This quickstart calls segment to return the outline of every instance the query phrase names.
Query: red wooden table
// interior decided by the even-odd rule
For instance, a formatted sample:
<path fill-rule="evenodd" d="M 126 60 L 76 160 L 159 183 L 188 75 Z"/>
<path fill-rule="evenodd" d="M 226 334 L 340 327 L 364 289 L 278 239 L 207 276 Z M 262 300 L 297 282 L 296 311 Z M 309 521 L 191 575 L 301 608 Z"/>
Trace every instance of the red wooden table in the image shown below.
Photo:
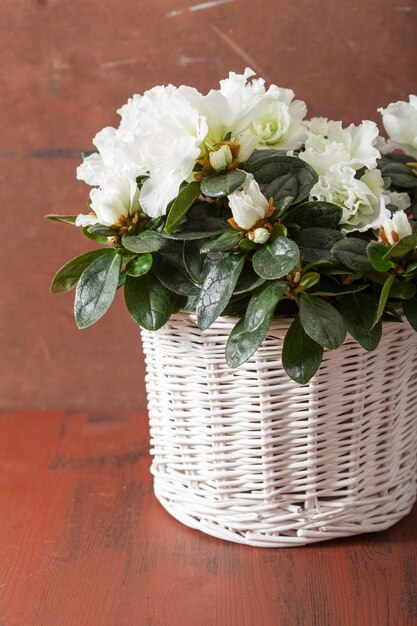
<path fill-rule="evenodd" d="M 169 516 L 152 496 L 146 415 L 131 413 L 72 414 L 60 412 L 36 413 L 0 413 L 0 626 L 411 626 L 417 624 L 417 508 L 410 516 L 386 532 L 290 549 L 257 549 L 224 542 L 186 528 Z"/>

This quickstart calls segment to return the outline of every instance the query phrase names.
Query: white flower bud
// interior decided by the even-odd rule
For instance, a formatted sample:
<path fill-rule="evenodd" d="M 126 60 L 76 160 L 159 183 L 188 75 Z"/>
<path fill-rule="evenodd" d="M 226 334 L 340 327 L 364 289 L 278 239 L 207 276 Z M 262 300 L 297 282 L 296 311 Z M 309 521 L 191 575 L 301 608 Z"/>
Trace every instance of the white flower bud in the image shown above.
<path fill-rule="evenodd" d="M 255 229 L 252 241 L 258 244 L 262 244 L 266 243 L 270 236 L 270 233 L 268 229 L 262 227 Z"/>
<path fill-rule="evenodd" d="M 401 239 L 412 234 L 412 228 L 405 211 L 399 210 L 393 214 L 392 219 L 385 220 L 382 226 L 384 238 L 388 244 L 393 245 Z"/>
<path fill-rule="evenodd" d="M 252 174 L 247 174 L 244 182 L 240 188 L 228 195 L 229 205 L 235 221 L 239 227 L 245 230 L 249 230 L 258 222 L 265 217 L 269 207 L 268 201 L 261 191 L 258 184 Z"/>
<path fill-rule="evenodd" d="M 210 152 L 209 156 L 209 160 L 212 167 L 215 171 L 221 171 L 225 170 L 228 165 L 233 162 L 233 156 L 230 147 L 227 145 L 221 145 L 217 150 Z"/>

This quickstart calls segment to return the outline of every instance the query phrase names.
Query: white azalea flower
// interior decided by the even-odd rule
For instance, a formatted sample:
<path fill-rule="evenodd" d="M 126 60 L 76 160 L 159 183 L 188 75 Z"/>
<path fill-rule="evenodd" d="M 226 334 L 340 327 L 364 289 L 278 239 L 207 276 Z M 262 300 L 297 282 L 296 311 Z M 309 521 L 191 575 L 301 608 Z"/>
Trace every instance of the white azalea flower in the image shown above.
<path fill-rule="evenodd" d="M 386 219 L 383 223 L 380 230 L 380 237 L 387 243 L 393 245 L 401 239 L 412 234 L 412 228 L 405 211 L 399 210 L 393 214 L 391 218 Z"/>
<path fill-rule="evenodd" d="M 350 161 L 350 156 L 347 152 L 343 144 L 330 141 L 325 136 L 316 135 L 312 135 L 306 140 L 304 151 L 299 154 L 299 157 L 306 162 L 316 171 L 319 176 L 325 176 L 333 166 L 341 164 L 346 164 Z"/>
<path fill-rule="evenodd" d="M 380 154 L 375 145 L 378 135 L 378 128 L 374 122 L 366 120 L 357 126 L 352 124 L 343 130 L 341 122 L 330 122 L 326 131 L 326 136 L 311 134 L 305 142 L 305 150 L 298 156 L 313 167 L 319 175 L 325 175 L 332 165 L 340 166 L 345 165 L 357 170 L 366 167 L 371 169 L 375 168 Z"/>
<path fill-rule="evenodd" d="M 241 228 L 247 230 L 251 229 L 256 223 L 265 217 L 269 207 L 269 203 L 261 191 L 258 184 L 255 180 L 252 174 L 247 174 L 244 183 L 239 189 L 228 195 L 229 205 L 236 223 Z"/>
<path fill-rule="evenodd" d="M 409 102 L 400 101 L 389 104 L 387 108 L 380 108 L 377 110 L 381 113 L 384 127 L 389 137 L 387 144 L 390 150 L 399 149 L 403 150 L 406 154 L 417 158 L 417 95 L 409 95 Z"/>
<path fill-rule="evenodd" d="M 314 117 L 308 120 L 304 120 L 303 124 L 307 128 L 308 132 L 314 135 L 320 135 L 326 137 L 329 131 L 329 127 L 334 122 L 325 117 Z"/>
<path fill-rule="evenodd" d="M 187 97 L 189 89 L 183 91 L 170 85 L 166 87 L 156 87 L 145 93 L 139 102 L 140 116 L 139 128 L 141 149 L 143 150 L 143 160 L 147 165 L 150 175 L 143 185 L 141 193 L 141 207 L 150 217 L 164 216 L 169 202 L 177 196 L 181 183 L 188 179 L 201 152 L 201 145 L 207 134 L 208 128 L 205 119 Z"/>
<path fill-rule="evenodd" d="M 379 227 L 390 214 L 386 207 L 388 199 L 383 192 L 383 180 L 379 170 L 368 170 L 361 179 L 355 178 L 355 170 L 348 166 L 337 167 L 333 166 L 325 175 L 319 176 L 319 180 L 310 192 L 313 199 L 330 202 L 339 205 L 343 210 L 341 221 L 342 232 L 361 231 Z"/>
<path fill-rule="evenodd" d="M 90 191 L 90 206 L 95 215 L 79 215 L 76 220 L 76 226 L 84 226 L 98 223 L 107 226 L 112 226 L 118 223 L 121 216 L 125 217 L 139 210 L 139 191 L 135 180 L 131 175 L 123 174 L 117 174 L 106 181 L 106 184 L 101 188 L 95 188 Z"/>
<path fill-rule="evenodd" d="M 404 211 L 408 209 L 411 205 L 411 201 L 409 195 L 405 192 L 387 191 L 384 193 L 388 196 L 389 204 L 396 206 L 400 210 Z"/>

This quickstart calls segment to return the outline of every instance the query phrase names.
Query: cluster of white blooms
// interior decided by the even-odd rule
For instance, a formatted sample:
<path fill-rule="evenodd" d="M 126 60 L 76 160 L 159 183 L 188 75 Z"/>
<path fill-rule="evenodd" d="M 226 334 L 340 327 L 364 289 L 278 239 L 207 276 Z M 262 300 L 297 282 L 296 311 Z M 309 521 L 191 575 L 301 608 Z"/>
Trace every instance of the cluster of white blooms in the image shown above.
<path fill-rule="evenodd" d="M 183 182 L 193 180 L 193 171 L 198 160 L 207 158 L 214 171 L 226 169 L 233 159 L 229 146 L 218 147 L 226 139 L 238 145 L 238 162 L 245 162 L 256 148 L 297 149 L 302 145 L 307 135 L 303 120 L 307 109 L 303 102 L 295 100 L 293 91 L 272 85 L 267 90 L 263 79 L 253 79 L 254 72 L 247 68 L 243 74 L 230 73 L 227 79 L 220 81 L 220 88 L 205 95 L 190 87 L 158 86 L 140 95 L 135 95 L 118 112 L 122 119 L 118 128 L 105 128 L 96 135 L 93 142 L 98 152 L 86 157 L 77 170 L 77 178 L 97 188 L 91 190 L 90 198 L 91 214 L 78 216 L 77 225 L 88 225 L 96 223 L 107 225 L 117 224 L 121 216 L 127 216 L 141 208 L 150 218 L 166 214 L 168 204 L 176 197 Z M 139 195 L 135 179 L 140 176 L 145 177 Z"/>
<path fill-rule="evenodd" d="M 371 228 L 378 228 L 385 222 L 390 229 L 391 214 L 387 205 L 393 205 L 398 209 L 404 211 L 411 205 L 408 193 L 391 192 L 385 191 L 381 172 L 376 168 L 381 149 L 385 152 L 395 149 L 400 149 L 413 156 L 417 155 L 417 96 L 410 96 L 410 103 L 398 102 L 390 105 L 385 109 L 379 109 L 383 116 L 383 123 L 390 138 L 387 142 L 378 136 L 378 129 L 376 123 L 366 120 L 357 126 L 353 125 L 343 128 L 341 122 L 330 121 L 326 118 L 313 118 L 304 122 L 309 135 L 299 157 L 311 165 L 320 178 L 311 191 L 311 199 L 335 203 L 343 209 L 341 228 L 343 232 L 365 231 Z"/>
<path fill-rule="evenodd" d="M 390 200 L 384 192 L 384 185 L 380 171 L 376 168 L 378 159 L 381 155 L 375 145 L 378 135 L 378 128 L 374 122 L 367 120 L 356 126 L 352 124 L 346 128 L 342 128 L 342 123 L 321 118 L 314 118 L 305 124 L 309 132 L 304 149 L 298 156 L 312 166 L 320 178 L 311 191 L 311 199 L 335 203 L 343 209 L 341 227 L 344 232 L 362 231 L 378 227 L 391 215 L 386 206 Z M 362 175 L 358 176 L 358 170 Z"/>

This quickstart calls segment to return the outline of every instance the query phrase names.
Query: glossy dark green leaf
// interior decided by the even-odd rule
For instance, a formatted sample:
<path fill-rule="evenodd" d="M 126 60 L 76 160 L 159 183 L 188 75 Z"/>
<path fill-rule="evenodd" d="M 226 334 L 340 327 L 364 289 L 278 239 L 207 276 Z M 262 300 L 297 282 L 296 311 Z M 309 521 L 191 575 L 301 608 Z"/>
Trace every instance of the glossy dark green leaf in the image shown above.
<path fill-rule="evenodd" d="M 316 172 L 306 163 L 299 158 L 280 155 L 271 155 L 252 162 L 248 162 L 243 166 L 245 170 L 253 174 L 258 183 L 263 185 L 267 185 L 264 190 L 264 195 L 268 198 L 272 197 L 276 201 L 286 196 L 292 196 L 295 202 L 300 202 L 308 196 L 311 189 L 318 179 Z"/>
<path fill-rule="evenodd" d="M 285 225 L 296 224 L 303 228 L 322 227 L 333 229 L 337 229 L 342 215 L 342 209 L 338 206 L 331 203 L 318 201 L 316 202 L 311 201 L 304 203 L 293 208 L 286 213 L 283 219 Z"/>
<path fill-rule="evenodd" d="M 390 289 L 389 296 L 391 298 L 405 300 L 413 298 L 416 293 L 417 289 L 416 285 L 412 283 L 408 282 L 402 282 L 398 281 L 393 283 Z"/>
<path fill-rule="evenodd" d="M 301 385 L 307 384 L 312 377 L 316 374 L 321 364 L 323 356 L 323 347 L 309 337 L 302 327 L 299 317 L 297 316 L 292 323 L 286 334 L 284 341 L 282 355 L 282 365 L 289 377 Z"/>
<path fill-rule="evenodd" d="M 395 274 L 389 275 L 384 284 L 381 291 L 377 309 L 377 313 L 374 322 L 374 326 L 380 320 L 384 312 L 385 307 L 388 299 L 390 290 L 393 283 L 395 279 Z"/>
<path fill-rule="evenodd" d="M 411 262 L 406 268 L 404 272 L 404 276 L 408 276 L 412 274 L 417 271 L 417 262 Z"/>
<path fill-rule="evenodd" d="M 47 219 L 53 221 L 61 222 L 65 223 L 72 224 L 74 225 L 77 218 L 77 215 L 63 215 L 49 214 L 44 217 Z"/>
<path fill-rule="evenodd" d="M 395 265 L 390 260 L 386 258 L 386 255 L 389 250 L 388 246 L 384 244 L 375 241 L 371 241 L 367 246 L 366 251 L 368 258 L 373 268 L 379 272 L 386 272 Z"/>
<path fill-rule="evenodd" d="M 206 254 L 209 252 L 224 252 L 229 251 L 236 247 L 243 238 L 244 237 L 244 233 L 234 230 L 228 230 L 221 234 L 220 236 L 210 240 L 203 244 L 201 248 L 201 253 Z"/>
<path fill-rule="evenodd" d="M 91 234 L 99 235 L 107 238 L 108 237 L 112 237 L 118 234 L 117 233 L 117 232 L 109 227 L 101 225 L 102 224 L 96 224 L 87 227 L 88 232 Z"/>
<path fill-rule="evenodd" d="M 346 294 L 355 293 L 365 290 L 369 287 L 369 283 L 353 283 L 346 285 L 337 283 L 332 280 L 326 279 L 327 278 L 322 276 L 318 284 L 311 288 L 308 294 L 319 296 L 338 296 Z"/>
<path fill-rule="evenodd" d="M 382 176 L 391 178 L 391 183 L 396 187 L 407 189 L 413 189 L 417 187 L 417 177 L 412 168 L 405 163 L 387 163 L 381 167 Z M 415 159 L 411 158 L 411 162 L 415 161 Z"/>
<path fill-rule="evenodd" d="M 245 329 L 243 318 L 237 323 L 230 333 L 226 346 L 225 353 L 226 361 L 229 367 L 236 368 L 245 362 L 255 353 L 266 337 L 270 323 L 270 319 L 265 318 L 262 324 L 254 330 L 249 331 Z"/>
<path fill-rule="evenodd" d="M 182 189 L 174 201 L 170 209 L 164 229 L 166 233 L 170 233 L 177 228 L 193 204 L 200 194 L 200 182 L 194 180 Z"/>
<path fill-rule="evenodd" d="M 171 291 L 164 286 L 152 272 L 150 272 L 140 277 L 133 277 L 127 276 L 124 291 L 126 304 L 130 314 L 134 320 L 136 322 L 145 329 L 153 331 L 158 329 L 166 323 L 172 314 L 175 296 Z"/>
<path fill-rule="evenodd" d="M 201 192 L 205 195 L 211 197 L 222 197 L 230 194 L 241 186 L 245 180 L 246 176 L 245 172 L 239 169 L 235 169 L 222 174 L 210 175 L 203 179 L 201 183 Z"/>
<path fill-rule="evenodd" d="M 301 230 L 301 231 L 294 235 L 294 240 L 297 244 L 305 261 L 308 262 L 327 260 L 335 261 L 335 257 L 331 251 L 336 242 L 344 238 L 344 236 L 341 232 L 331 229 L 314 227 Z"/>
<path fill-rule="evenodd" d="M 417 332 L 417 298 L 412 298 L 403 302 L 403 310 L 406 317 L 409 323 L 413 329 Z"/>
<path fill-rule="evenodd" d="M 53 279 L 50 288 L 51 293 L 62 293 L 70 290 L 75 286 L 84 270 L 96 259 L 102 256 L 115 254 L 115 250 L 112 248 L 103 248 L 85 253 L 73 259 L 60 268 Z"/>
<path fill-rule="evenodd" d="M 134 277 L 138 277 L 143 275 L 147 273 L 151 269 L 153 262 L 153 257 L 149 252 L 138 257 L 131 259 L 127 264 L 125 270 L 127 275 Z"/>
<path fill-rule="evenodd" d="M 264 284 L 266 279 L 262 278 L 255 273 L 253 269 L 248 262 L 243 269 L 240 275 L 239 279 L 237 283 L 234 291 L 234 295 L 238 295 L 247 293 L 253 291 L 259 287 Z"/>
<path fill-rule="evenodd" d="M 205 256 L 201 254 L 200 249 L 202 244 L 200 240 L 187 240 L 183 242 L 183 260 L 185 268 L 193 282 L 197 284 L 201 284 L 203 277 L 203 269 L 205 258 Z"/>
<path fill-rule="evenodd" d="M 265 245 L 254 253 L 252 260 L 254 270 L 260 276 L 268 280 L 278 279 L 292 271 L 299 261 L 300 255 L 297 245 L 290 239 L 279 237 L 272 242 Z"/>
<path fill-rule="evenodd" d="M 108 309 L 113 300 L 117 289 L 120 271 L 122 263 L 122 257 L 113 250 L 113 254 L 108 254 L 100 256 L 93 261 L 84 271 L 81 275 L 77 285 L 74 306 L 74 315 L 78 328 L 82 329 L 92 325 L 101 318 Z"/>
<path fill-rule="evenodd" d="M 103 244 L 107 244 L 108 240 L 107 236 L 103 236 L 97 233 L 91 232 L 89 232 L 88 228 L 89 227 L 85 226 L 81 229 L 82 234 L 89 239 L 97 243 Z"/>
<path fill-rule="evenodd" d="M 343 318 L 337 310 L 330 304 L 320 297 L 302 293 L 300 299 L 300 319 L 303 327 L 309 337 L 324 347 L 331 349 L 336 349 L 343 344 L 346 334 L 346 326 Z"/>
<path fill-rule="evenodd" d="M 244 324 L 245 330 L 251 331 L 255 330 L 264 323 L 265 319 L 271 320 L 273 316 L 276 306 L 284 294 L 288 287 L 287 283 L 283 281 L 275 281 L 273 282 L 268 282 L 258 289 L 252 296 L 248 305 L 244 320 Z"/>
<path fill-rule="evenodd" d="M 199 291 L 199 287 L 192 281 L 184 265 L 182 255 L 175 256 L 175 255 L 166 256 L 162 254 L 154 256 L 153 267 L 153 271 L 161 282 L 167 288 L 180 295 L 186 296 L 197 295 Z"/>
<path fill-rule="evenodd" d="M 232 295 L 244 263 L 244 256 L 236 255 L 227 255 L 211 266 L 209 271 L 205 278 L 200 294 L 197 307 L 197 319 L 199 330 L 204 330 L 208 328 L 224 310 Z"/>
<path fill-rule="evenodd" d="M 162 234 L 150 230 L 146 230 L 135 236 L 126 235 L 122 237 L 122 244 L 126 249 L 136 253 L 148 253 L 160 250 L 165 246 L 165 239 L 160 235 Z"/>
<path fill-rule="evenodd" d="M 375 303 L 368 295 L 360 294 L 350 294 L 343 297 L 340 302 L 340 312 L 346 323 L 347 331 L 365 350 L 370 351 L 374 350 L 379 344 L 382 334 L 382 324 L 380 320 L 374 327 L 377 307 Z"/>
<path fill-rule="evenodd" d="M 402 258 L 406 256 L 410 252 L 417 248 L 417 232 L 401 239 L 386 253 L 385 257 L 386 259 L 395 258 Z"/>
<path fill-rule="evenodd" d="M 368 242 L 362 239 L 351 237 L 347 237 L 336 242 L 332 248 L 332 252 L 336 259 L 343 265 L 351 270 L 360 271 L 371 271 L 373 267 L 370 262 L 367 255 L 367 250 Z"/>

